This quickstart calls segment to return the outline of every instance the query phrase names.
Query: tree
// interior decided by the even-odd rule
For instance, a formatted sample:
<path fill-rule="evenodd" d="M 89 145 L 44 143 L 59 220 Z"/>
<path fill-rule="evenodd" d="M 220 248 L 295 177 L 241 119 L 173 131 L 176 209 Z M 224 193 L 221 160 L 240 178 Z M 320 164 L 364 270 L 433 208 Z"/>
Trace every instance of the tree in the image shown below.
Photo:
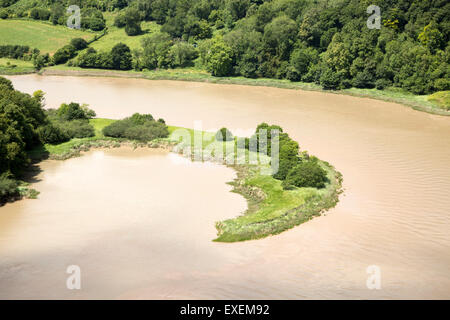
<path fill-rule="evenodd" d="M 82 38 L 76 38 L 72 39 L 70 44 L 76 49 L 74 50 L 81 50 L 85 49 L 88 45 L 88 43 Z"/>
<path fill-rule="evenodd" d="M 437 27 L 435 23 L 432 22 L 430 23 L 424 27 L 423 32 L 419 34 L 418 38 L 421 43 L 426 46 L 433 52 L 438 49 L 441 48 L 444 42 L 444 38 L 442 34 Z"/>
<path fill-rule="evenodd" d="M 144 68 L 152 69 L 159 68 L 168 67 L 171 61 L 169 53 L 172 45 L 172 41 L 170 36 L 166 33 L 154 33 L 147 37 L 142 40 L 143 51 L 142 56 L 142 64 Z"/>
<path fill-rule="evenodd" d="M 301 187 L 324 188 L 325 184 L 328 180 L 326 171 L 319 165 L 317 161 L 307 161 L 301 162 L 291 169 L 282 184 L 283 188 L 288 189 L 292 187 Z"/>
<path fill-rule="evenodd" d="M 231 74 L 232 70 L 232 52 L 230 47 L 224 42 L 222 37 L 217 37 L 212 40 L 209 50 L 206 56 L 207 69 L 212 75 L 217 76 L 226 76 Z"/>
<path fill-rule="evenodd" d="M 276 18 L 264 28 L 264 41 L 268 51 L 272 51 L 278 58 L 283 60 L 287 60 L 289 56 L 291 50 L 297 33 L 297 24 L 291 19 L 286 16 L 281 16 Z"/>
<path fill-rule="evenodd" d="M 226 128 L 222 128 L 216 132 L 215 139 L 217 141 L 222 141 L 220 142 L 226 141 L 230 141 L 234 140 L 234 137 L 230 130 L 229 130 Z"/>
<path fill-rule="evenodd" d="M 297 142 L 289 138 L 289 136 L 285 133 L 281 133 L 277 138 L 275 143 L 279 143 L 279 156 L 271 161 L 278 161 L 278 172 L 274 173 L 273 177 L 280 180 L 285 180 L 290 170 L 298 164 L 300 160 L 299 157 L 299 146 Z M 272 144 L 274 143 L 272 140 Z"/>
<path fill-rule="evenodd" d="M 76 48 L 71 45 L 67 45 L 57 50 L 53 56 L 53 60 L 54 64 L 61 64 L 65 63 L 76 55 Z"/>
<path fill-rule="evenodd" d="M 188 43 L 183 41 L 179 41 L 174 44 L 170 49 L 169 53 L 172 67 L 185 67 L 191 64 L 194 59 L 198 57 L 198 53 L 194 46 Z"/>
<path fill-rule="evenodd" d="M 119 43 L 113 47 L 111 51 L 112 65 L 114 69 L 123 70 L 130 70 L 132 67 L 132 57 L 130 48 L 126 45 L 122 43 Z"/>
<path fill-rule="evenodd" d="M 125 32 L 130 36 L 138 35 L 142 33 L 141 26 L 141 20 L 140 13 L 137 9 L 133 8 L 130 8 L 125 11 L 124 17 L 125 27 Z"/>
<path fill-rule="evenodd" d="M 322 73 L 320 77 L 320 83 L 323 87 L 324 89 L 329 90 L 339 89 L 341 80 L 337 72 L 332 70 L 331 68 L 326 68 Z"/>
<path fill-rule="evenodd" d="M 86 105 L 81 105 L 77 103 L 72 102 L 68 104 L 64 103 L 57 109 L 57 115 L 59 119 L 65 121 L 80 120 L 84 120 L 92 118 L 96 115 L 94 111 L 89 109 L 88 109 Z"/>

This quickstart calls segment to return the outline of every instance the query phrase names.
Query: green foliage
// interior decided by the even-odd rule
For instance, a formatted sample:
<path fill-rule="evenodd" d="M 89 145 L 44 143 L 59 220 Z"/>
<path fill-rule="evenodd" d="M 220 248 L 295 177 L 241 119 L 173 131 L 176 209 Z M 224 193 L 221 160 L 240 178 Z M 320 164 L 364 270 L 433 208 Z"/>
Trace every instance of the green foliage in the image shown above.
<path fill-rule="evenodd" d="M 182 41 L 177 41 L 170 49 L 169 54 L 171 62 L 171 67 L 186 67 L 192 65 L 193 61 L 198 57 L 198 53 L 194 46 L 186 42 Z"/>
<path fill-rule="evenodd" d="M 301 162 L 291 169 L 288 174 L 282 185 L 284 189 L 289 189 L 293 187 L 301 187 L 324 188 L 325 184 L 328 180 L 326 171 L 319 165 L 317 161 L 310 161 Z"/>
<path fill-rule="evenodd" d="M 15 175 L 22 170 L 29 162 L 26 150 L 30 149 L 40 143 L 39 136 L 37 132 L 38 127 L 45 124 L 47 120 L 42 105 L 42 94 L 38 93 L 31 97 L 30 95 L 22 93 L 13 89 L 10 81 L 0 77 L 0 173 L 9 172 Z"/>
<path fill-rule="evenodd" d="M 125 27 L 125 31 L 128 36 L 134 36 L 139 34 L 142 33 L 141 24 L 141 19 L 140 14 L 138 10 L 134 8 L 130 8 L 125 11 L 125 12 L 123 16 L 123 23 Z M 119 18 L 118 24 L 122 24 L 122 23 Z"/>
<path fill-rule="evenodd" d="M 171 63 L 170 54 L 172 43 L 171 37 L 166 33 L 156 33 L 146 37 L 142 41 L 143 50 L 142 57 L 142 67 L 152 70 L 151 69 L 168 67 Z"/>
<path fill-rule="evenodd" d="M 57 50 L 53 56 L 53 61 L 55 65 L 66 63 L 69 59 L 73 58 L 76 54 L 76 50 L 74 46 L 70 45 L 67 45 Z"/>
<path fill-rule="evenodd" d="M 14 45 L 0 45 L 0 57 L 6 57 L 15 59 L 24 58 L 30 51 L 30 47 L 28 46 Z"/>
<path fill-rule="evenodd" d="M 71 40 L 70 45 L 72 45 L 77 51 L 85 49 L 88 45 L 87 41 L 82 38 L 75 38 Z"/>
<path fill-rule="evenodd" d="M 280 180 L 285 180 L 290 170 L 298 164 L 300 160 L 299 157 L 299 146 L 297 142 L 289 138 L 289 136 L 285 133 L 283 133 L 278 136 L 277 142 L 279 143 L 279 153 L 273 161 L 278 161 L 278 171 L 274 173 L 273 177 Z"/>
<path fill-rule="evenodd" d="M 102 131 L 104 135 L 108 137 L 121 138 L 142 141 L 150 141 L 159 138 L 164 138 L 168 136 L 169 132 L 164 120 L 160 119 L 156 122 L 150 114 L 140 114 L 136 113 L 129 117 L 115 122 L 105 127 Z"/>
<path fill-rule="evenodd" d="M 30 18 L 34 19 L 35 20 L 49 20 L 51 14 L 50 10 L 43 8 L 33 8 L 30 13 Z"/>
<path fill-rule="evenodd" d="M 56 113 L 59 119 L 63 121 L 84 120 L 92 118 L 96 116 L 95 112 L 87 107 L 86 105 L 81 105 L 77 103 L 72 102 L 68 104 L 64 103 L 57 109 Z"/>
<path fill-rule="evenodd" d="M 209 50 L 205 58 L 206 60 L 206 65 L 208 70 L 212 75 L 217 76 L 229 76 L 232 72 L 232 51 L 230 47 L 225 43 L 221 37 L 216 38 L 212 39 Z"/>
<path fill-rule="evenodd" d="M 450 110 L 450 91 L 444 91 L 440 92 L 437 92 L 433 94 L 428 97 L 428 100 L 435 103 L 441 108 L 445 110 Z"/>
<path fill-rule="evenodd" d="M 15 180 L 8 177 L 7 175 L 3 174 L 4 175 L 0 175 L 0 204 L 1 204 L 6 201 L 10 198 L 13 197 L 18 196 L 18 190 L 19 182 Z"/>
<path fill-rule="evenodd" d="M 130 70 L 132 67 L 132 59 L 131 52 L 130 48 L 126 45 L 122 43 L 119 43 L 112 48 L 111 53 L 112 65 L 114 69 L 121 70 Z"/>
<path fill-rule="evenodd" d="M 58 126 L 51 123 L 48 124 L 43 126 L 42 126 L 37 129 L 37 132 L 39 136 L 42 143 L 54 144 L 58 144 L 69 140 L 70 138 L 63 129 L 62 129 Z"/>
<path fill-rule="evenodd" d="M 230 141 L 234 140 L 234 137 L 230 130 L 229 130 L 226 128 L 221 128 L 220 131 L 219 129 L 215 135 L 215 136 L 216 141 Z"/>

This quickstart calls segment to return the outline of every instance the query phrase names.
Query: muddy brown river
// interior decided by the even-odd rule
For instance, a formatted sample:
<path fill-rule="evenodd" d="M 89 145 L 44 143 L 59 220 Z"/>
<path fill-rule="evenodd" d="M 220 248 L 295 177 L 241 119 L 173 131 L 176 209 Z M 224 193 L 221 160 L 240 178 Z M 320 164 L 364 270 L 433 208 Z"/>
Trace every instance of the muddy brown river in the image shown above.
<path fill-rule="evenodd" d="M 0 208 L 0 298 L 101 298 L 176 299 L 181 298 L 228 299 L 319 299 L 450 298 L 450 118 L 422 113 L 398 104 L 334 94 L 259 87 L 134 79 L 65 77 L 28 75 L 10 77 L 16 89 L 30 93 L 39 89 L 45 91 L 47 107 L 58 107 L 60 103 L 73 101 L 90 104 L 99 117 L 120 119 L 135 112 L 148 113 L 164 118 L 171 125 L 194 127 L 194 121 L 201 121 L 204 130 L 226 126 L 236 133 L 252 131 L 262 121 L 281 125 L 304 149 L 331 163 L 343 174 L 345 191 L 337 207 L 325 215 L 279 235 L 260 240 L 229 244 L 211 242 L 215 234 L 214 221 L 242 214 L 247 203 L 225 183 L 235 177 L 232 170 L 219 165 L 192 163 L 176 155 L 154 150 L 133 149 L 94 150 L 81 157 L 62 162 L 44 161 L 34 187 L 41 192 L 38 200 L 23 200 Z M 77 264 L 81 270 L 81 290 L 66 289 L 66 267 Z M 378 266 L 381 289 L 368 289 L 368 266 Z"/>

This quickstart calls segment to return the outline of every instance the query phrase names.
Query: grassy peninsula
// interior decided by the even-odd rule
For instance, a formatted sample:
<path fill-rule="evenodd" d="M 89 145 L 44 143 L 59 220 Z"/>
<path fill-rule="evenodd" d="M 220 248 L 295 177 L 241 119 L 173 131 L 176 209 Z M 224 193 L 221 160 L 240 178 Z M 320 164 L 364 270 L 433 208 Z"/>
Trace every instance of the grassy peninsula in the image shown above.
<path fill-rule="evenodd" d="M 31 155 L 36 159 L 44 157 L 53 159 L 62 160 L 81 155 L 92 148 L 116 148 L 122 145 L 132 145 L 136 148 L 163 148 L 178 153 L 193 157 L 194 149 L 193 139 L 189 141 L 180 142 L 176 132 L 183 128 L 193 137 L 195 133 L 202 136 L 202 161 L 213 161 L 223 163 L 236 171 L 237 178 L 229 183 L 234 187 L 232 191 L 241 195 L 247 200 L 248 209 L 239 216 L 222 221 L 216 222 L 217 238 L 213 241 L 224 242 L 232 242 L 257 239 L 280 233 L 307 221 L 333 207 L 337 204 L 339 195 L 342 191 L 342 176 L 327 162 L 318 160 L 319 165 L 326 171 L 327 181 L 325 187 L 320 189 L 309 187 L 284 189 L 281 181 L 268 174 L 263 174 L 270 170 L 270 165 L 266 163 L 262 164 L 228 164 L 224 161 L 234 156 L 235 148 L 227 148 L 230 144 L 234 145 L 235 140 L 226 142 L 216 141 L 214 132 L 200 132 L 189 129 L 172 126 L 168 126 L 169 136 L 146 142 L 107 137 L 102 133 L 104 128 L 117 121 L 109 119 L 89 119 L 90 124 L 95 128 L 95 136 L 86 138 L 75 139 L 56 145 L 46 144 L 31 151 Z M 203 152 L 208 148 L 217 148 L 218 146 L 224 150 L 223 161 L 211 157 Z M 246 150 L 245 155 L 248 159 L 250 151 Z M 310 157 L 306 153 L 302 153 L 302 157 Z"/>

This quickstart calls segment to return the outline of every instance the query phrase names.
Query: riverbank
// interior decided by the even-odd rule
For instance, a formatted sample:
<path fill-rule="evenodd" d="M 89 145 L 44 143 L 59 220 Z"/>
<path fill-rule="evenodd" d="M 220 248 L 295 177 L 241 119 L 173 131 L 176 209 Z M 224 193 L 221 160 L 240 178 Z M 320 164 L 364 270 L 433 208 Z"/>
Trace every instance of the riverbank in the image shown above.
<path fill-rule="evenodd" d="M 281 233 L 311 219 L 336 205 L 339 200 L 339 195 L 342 191 L 342 175 L 326 162 L 320 160 L 320 165 L 326 170 L 329 181 L 324 189 L 306 188 L 296 188 L 292 190 L 284 190 L 281 185 L 281 181 L 275 179 L 270 175 L 266 175 L 271 166 L 267 162 L 255 164 L 227 164 L 226 158 L 234 157 L 234 148 L 227 148 L 222 158 L 218 160 L 206 153 L 206 148 L 217 147 L 213 144 L 223 144 L 216 141 L 214 132 L 196 132 L 202 136 L 202 148 L 201 157 L 202 161 L 211 161 L 226 165 L 236 171 L 237 178 L 228 184 L 233 185 L 233 192 L 240 194 L 247 200 L 248 209 L 240 216 L 216 223 L 217 237 L 214 241 L 221 242 L 233 242 L 257 239 Z M 91 149 L 102 148 L 118 148 L 122 146 L 131 146 L 135 148 L 156 148 L 163 149 L 190 157 L 193 161 L 194 148 L 192 139 L 189 143 L 179 143 L 176 134 L 177 129 L 187 130 L 191 135 L 195 132 L 191 129 L 169 126 L 170 137 L 163 139 L 158 139 L 145 143 L 105 137 L 101 133 L 103 128 L 115 120 L 105 119 L 93 119 L 89 120 L 96 130 L 95 137 L 79 139 L 74 139 L 58 145 L 47 145 L 31 151 L 30 155 L 36 162 L 43 159 L 64 160 L 80 156 Z M 243 156 L 250 158 L 248 149 Z"/>
<path fill-rule="evenodd" d="M 353 88 L 341 90 L 325 90 L 320 86 L 313 83 L 293 82 L 288 80 L 270 79 L 252 79 L 241 77 L 215 77 L 206 72 L 195 69 L 177 69 L 145 71 L 141 72 L 135 71 L 119 71 L 92 69 L 84 69 L 75 67 L 59 66 L 44 68 L 38 72 L 34 71 L 30 68 L 22 69 L 0 68 L 0 74 L 9 75 L 19 75 L 36 73 L 40 75 L 53 76 L 101 77 L 124 78 L 132 78 L 152 80 L 166 80 L 210 83 L 219 84 L 230 84 L 269 87 L 274 87 L 284 89 L 302 90 L 322 92 L 374 99 L 388 102 L 392 102 L 404 105 L 419 111 L 445 116 L 450 116 L 449 106 L 442 105 L 439 101 L 432 99 L 433 95 L 425 95 L 421 96 L 412 94 L 396 88 L 380 90 L 374 89 L 363 89 Z"/>

